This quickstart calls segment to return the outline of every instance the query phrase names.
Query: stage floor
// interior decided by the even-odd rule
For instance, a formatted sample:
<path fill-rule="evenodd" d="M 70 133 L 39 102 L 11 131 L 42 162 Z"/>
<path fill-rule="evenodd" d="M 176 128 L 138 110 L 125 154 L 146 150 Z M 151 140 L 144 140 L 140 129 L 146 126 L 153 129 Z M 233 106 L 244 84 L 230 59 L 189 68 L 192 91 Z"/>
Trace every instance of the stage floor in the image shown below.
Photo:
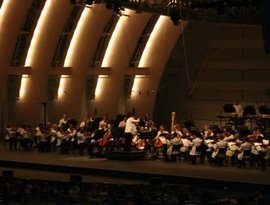
<path fill-rule="evenodd" d="M 159 160 L 124 161 L 108 160 L 105 158 L 89 158 L 86 156 L 79 156 L 77 153 L 65 155 L 58 153 L 41 153 L 34 151 L 27 152 L 21 151 L 9 151 L 7 147 L 0 145 L 0 167 L 5 169 L 12 168 L 26 169 L 53 172 L 99 176 L 103 176 L 115 178 L 121 178 L 143 180 L 149 179 L 151 177 L 160 177 L 167 180 L 170 182 L 180 181 L 189 183 L 190 180 L 196 181 L 196 183 L 215 182 L 221 182 L 225 185 L 227 183 L 236 183 L 260 185 L 266 187 L 270 187 L 269 167 L 266 171 L 252 168 L 244 168 L 242 169 L 230 166 L 226 167 L 221 167 L 211 166 L 208 164 L 198 164 L 194 165 L 184 162 L 166 162 Z"/>

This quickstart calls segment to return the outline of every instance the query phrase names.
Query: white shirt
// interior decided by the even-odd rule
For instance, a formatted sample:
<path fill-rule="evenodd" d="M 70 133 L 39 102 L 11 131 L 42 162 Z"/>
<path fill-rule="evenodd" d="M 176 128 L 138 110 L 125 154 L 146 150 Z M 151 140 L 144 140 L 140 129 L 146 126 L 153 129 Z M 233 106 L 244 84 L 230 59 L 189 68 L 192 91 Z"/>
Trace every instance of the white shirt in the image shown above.
<path fill-rule="evenodd" d="M 233 105 L 236 111 L 237 116 L 240 117 L 241 117 L 243 113 L 242 107 L 239 103 L 238 105 Z"/>
<path fill-rule="evenodd" d="M 141 120 L 139 119 L 135 120 L 134 117 L 129 117 L 126 122 L 125 133 L 137 134 L 137 132 L 136 123 L 137 123 Z"/>
<path fill-rule="evenodd" d="M 63 125 L 61 124 L 66 124 L 67 123 L 67 119 L 66 121 L 63 117 L 62 119 L 60 119 L 58 127 L 61 127 Z"/>
<path fill-rule="evenodd" d="M 80 128 L 84 128 L 86 125 L 86 124 L 83 120 L 80 124 Z"/>
<path fill-rule="evenodd" d="M 159 130 L 155 139 L 159 138 L 161 140 L 162 144 L 167 144 L 167 140 L 165 136 L 162 135 L 168 135 L 169 133 L 169 132 L 165 130 L 163 131 L 161 131 Z"/>

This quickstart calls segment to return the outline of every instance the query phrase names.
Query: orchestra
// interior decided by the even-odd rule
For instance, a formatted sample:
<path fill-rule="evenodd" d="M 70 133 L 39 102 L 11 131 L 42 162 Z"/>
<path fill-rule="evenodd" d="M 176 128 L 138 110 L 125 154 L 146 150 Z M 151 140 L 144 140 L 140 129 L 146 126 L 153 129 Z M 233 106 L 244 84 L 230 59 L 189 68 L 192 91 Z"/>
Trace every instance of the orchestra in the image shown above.
<path fill-rule="evenodd" d="M 205 125 L 201 131 L 195 127 L 190 128 L 182 127 L 175 119 L 175 113 L 172 113 L 171 130 L 169 131 L 166 126 L 162 124 L 157 128 L 155 124 L 149 117 L 144 119 L 134 115 L 124 116 L 116 121 L 108 120 L 107 116 L 102 118 L 90 117 L 86 117 L 79 123 L 75 120 L 70 120 L 65 113 L 58 124 L 50 124 L 44 125 L 41 123 L 35 128 L 24 124 L 17 127 L 8 124 L 6 128 L 5 141 L 8 141 L 10 150 L 17 149 L 28 151 L 35 149 L 41 152 L 59 152 L 66 155 L 70 152 L 78 152 L 79 155 L 83 156 L 87 150 L 88 157 L 104 156 L 111 151 L 121 150 L 125 151 L 138 150 L 147 153 L 148 158 L 167 161 L 186 161 L 194 164 L 207 162 L 212 165 L 218 166 L 229 165 L 236 165 L 240 167 L 244 167 L 248 165 L 265 169 L 270 158 L 270 148 L 269 135 L 264 135 L 269 130 L 265 130 L 265 126 L 261 127 L 255 127 L 251 130 L 247 128 L 249 132 L 245 132 L 232 126 L 226 126 L 222 127 Z"/>

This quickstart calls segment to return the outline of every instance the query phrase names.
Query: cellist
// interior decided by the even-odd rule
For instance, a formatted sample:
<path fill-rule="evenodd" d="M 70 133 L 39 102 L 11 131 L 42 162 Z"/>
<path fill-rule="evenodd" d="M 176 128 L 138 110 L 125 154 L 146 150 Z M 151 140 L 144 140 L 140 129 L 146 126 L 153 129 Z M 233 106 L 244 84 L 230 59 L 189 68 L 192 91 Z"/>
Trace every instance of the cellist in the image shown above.
<path fill-rule="evenodd" d="M 167 149 L 167 137 L 169 134 L 169 133 L 166 129 L 165 125 L 161 124 L 159 127 L 159 131 L 157 133 L 156 137 L 154 139 L 154 146 L 156 149 L 156 150 L 155 154 L 157 158 L 158 153 L 158 149 L 162 148 L 163 156 L 164 154 L 164 158 L 167 162 L 169 159 L 168 160 Z"/>

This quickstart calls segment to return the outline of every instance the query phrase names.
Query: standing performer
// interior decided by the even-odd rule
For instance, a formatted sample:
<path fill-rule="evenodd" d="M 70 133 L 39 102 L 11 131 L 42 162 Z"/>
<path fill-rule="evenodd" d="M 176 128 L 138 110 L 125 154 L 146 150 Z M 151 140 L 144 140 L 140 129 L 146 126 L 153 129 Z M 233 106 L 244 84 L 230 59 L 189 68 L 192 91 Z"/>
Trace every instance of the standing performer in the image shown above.
<path fill-rule="evenodd" d="M 137 130 L 136 125 L 140 120 L 139 118 L 133 115 L 132 115 L 127 119 L 126 123 L 125 132 L 125 136 L 124 134 L 125 139 L 124 150 L 126 151 L 130 151 L 131 147 L 131 143 L 132 137 L 136 135 L 137 134 Z"/>

